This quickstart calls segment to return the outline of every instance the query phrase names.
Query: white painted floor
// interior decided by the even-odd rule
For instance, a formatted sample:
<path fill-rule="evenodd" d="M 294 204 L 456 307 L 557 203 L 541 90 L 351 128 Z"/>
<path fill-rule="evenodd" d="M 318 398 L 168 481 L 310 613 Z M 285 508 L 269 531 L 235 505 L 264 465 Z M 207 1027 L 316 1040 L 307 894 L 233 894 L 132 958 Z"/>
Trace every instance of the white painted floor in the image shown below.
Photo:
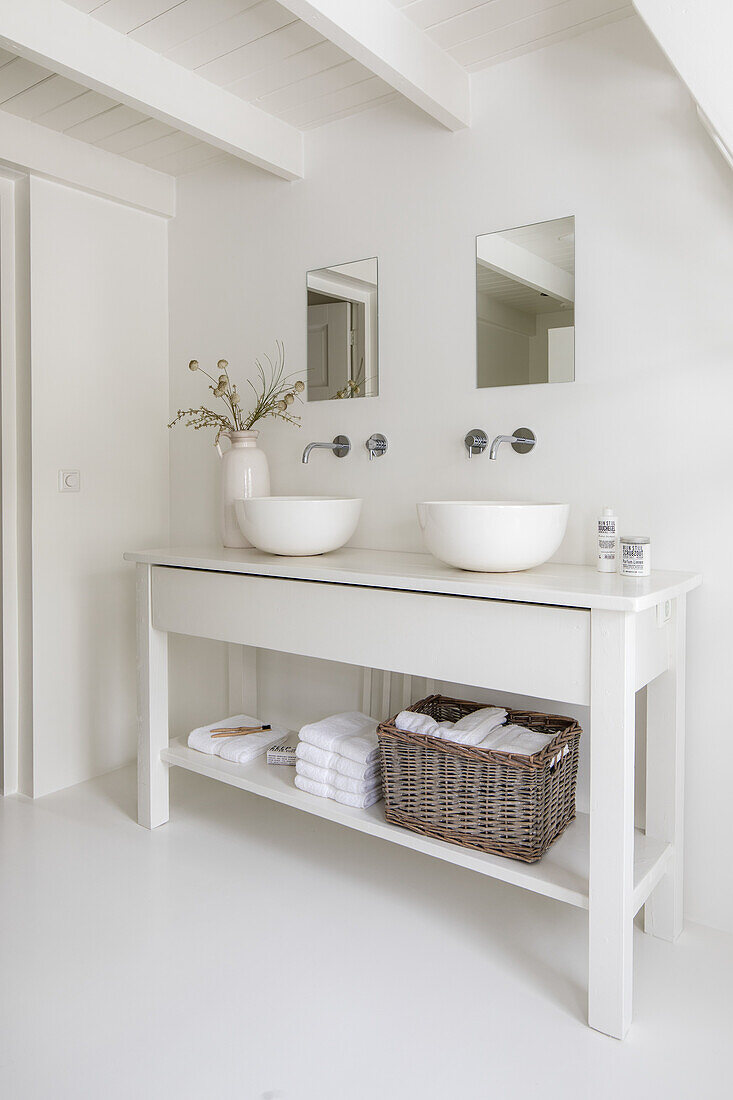
<path fill-rule="evenodd" d="M 0 802 L 0 1095 L 5 1100 L 90 1100 L 196 1098 L 211 1100 L 502 1100 L 540 1097 L 544 1100 L 729 1099 L 733 1092 L 729 1053 L 733 1024 L 733 938 L 691 925 L 675 946 L 636 933 L 635 1024 L 623 1044 L 585 1028 L 586 919 L 583 913 L 199 777 L 173 769 L 171 823 L 151 834 L 134 824 L 134 772 L 126 769 L 32 803 L 14 796 Z"/>

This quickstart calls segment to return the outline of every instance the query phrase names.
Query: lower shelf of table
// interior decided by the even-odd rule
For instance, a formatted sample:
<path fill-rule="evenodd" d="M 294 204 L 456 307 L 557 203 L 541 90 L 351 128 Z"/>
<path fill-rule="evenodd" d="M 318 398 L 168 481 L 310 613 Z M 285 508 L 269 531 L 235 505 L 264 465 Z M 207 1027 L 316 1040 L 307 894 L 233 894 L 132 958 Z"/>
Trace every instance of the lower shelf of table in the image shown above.
<path fill-rule="evenodd" d="M 246 765 L 237 765 L 191 749 L 181 741 L 173 741 L 161 755 L 165 762 L 206 776 L 261 796 L 431 856 L 562 901 L 580 908 L 588 908 L 589 886 L 589 819 L 587 814 L 579 814 L 541 860 L 534 864 L 525 864 L 499 856 L 477 852 L 412 832 L 384 821 L 384 804 L 380 802 L 365 810 L 349 808 L 331 800 L 304 793 L 293 785 L 293 767 L 268 765 L 264 756 Z M 634 912 L 638 911 L 664 873 L 672 853 L 671 846 L 648 837 L 636 829 L 634 871 Z"/>

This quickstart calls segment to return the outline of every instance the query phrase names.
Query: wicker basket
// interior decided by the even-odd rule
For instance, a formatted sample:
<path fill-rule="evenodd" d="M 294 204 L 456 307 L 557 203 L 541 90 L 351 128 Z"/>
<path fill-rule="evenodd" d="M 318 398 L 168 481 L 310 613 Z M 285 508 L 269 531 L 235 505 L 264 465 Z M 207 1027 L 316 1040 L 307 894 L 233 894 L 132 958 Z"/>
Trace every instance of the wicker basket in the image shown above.
<path fill-rule="evenodd" d="M 538 860 L 575 816 L 575 792 L 581 729 L 572 718 L 509 709 L 508 721 L 539 732 L 556 734 L 544 749 L 530 757 L 474 748 L 423 735 L 400 731 L 391 720 L 378 726 L 386 820 L 428 836 L 481 851 L 529 862 Z M 454 721 L 486 705 L 433 695 L 408 708 L 429 715 L 438 721 Z"/>

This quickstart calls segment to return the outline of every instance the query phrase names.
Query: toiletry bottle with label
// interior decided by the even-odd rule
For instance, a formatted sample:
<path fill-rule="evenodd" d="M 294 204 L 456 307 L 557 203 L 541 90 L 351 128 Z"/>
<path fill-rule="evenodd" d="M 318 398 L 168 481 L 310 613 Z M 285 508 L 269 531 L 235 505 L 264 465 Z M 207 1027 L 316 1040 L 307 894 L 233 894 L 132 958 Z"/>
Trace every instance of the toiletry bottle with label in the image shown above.
<path fill-rule="evenodd" d="M 612 507 L 605 507 L 597 522 L 597 568 L 599 572 L 610 573 L 615 573 L 617 569 L 618 535 L 618 521 Z"/>
<path fill-rule="evenodd" d="M 649 536 L 623 536 L 620 540 L 620 563 L 619 572 L 624 576 L 648 577 L 651 572 L 651 553 L 650 540 Z"/>

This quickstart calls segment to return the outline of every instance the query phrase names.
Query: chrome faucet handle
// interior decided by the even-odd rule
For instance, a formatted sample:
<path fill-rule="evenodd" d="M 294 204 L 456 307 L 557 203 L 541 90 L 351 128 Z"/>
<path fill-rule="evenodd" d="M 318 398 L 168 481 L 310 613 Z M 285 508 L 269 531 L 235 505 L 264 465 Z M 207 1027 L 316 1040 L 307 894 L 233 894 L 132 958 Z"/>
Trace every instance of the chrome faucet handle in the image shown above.
<path fill-rule="evenodd" d="M 380 457 L 388 450 L 388 443 L 386 437 L 380 433 L 374 433 L 366 441 L 365 446 L 369 453 L 369 460 Z"/>
<path fill-rule="evenodd" d="M 337 435 L 333 441 L 333 452 L 335 457 L 342 458 L 346 456 L 351 451 L 351 443 L 348 437 L 344 435 Z"/>
<path fill-rule="evenodd" d="M 485 432 L 481 429 L 473 429 L 467 433 L 464 439 L 464 445 L 467 451 L 469 459 L 476 454 L 482 454 L 488 444 L 488 438 Z"/>
<path fill-rule="evenodd" d="M 303 451 L 302 460 L 303 464 L 307 464 L 311 453 L 313 449 L 324 449 L 331 450 L 336 458 L 343 458 L 348 454 L 351 448 L 351 443 L 347 436 L 341 435 L 337 435 L 331 443 L 327 442 L 313 442 L 308 444 Z"/>

